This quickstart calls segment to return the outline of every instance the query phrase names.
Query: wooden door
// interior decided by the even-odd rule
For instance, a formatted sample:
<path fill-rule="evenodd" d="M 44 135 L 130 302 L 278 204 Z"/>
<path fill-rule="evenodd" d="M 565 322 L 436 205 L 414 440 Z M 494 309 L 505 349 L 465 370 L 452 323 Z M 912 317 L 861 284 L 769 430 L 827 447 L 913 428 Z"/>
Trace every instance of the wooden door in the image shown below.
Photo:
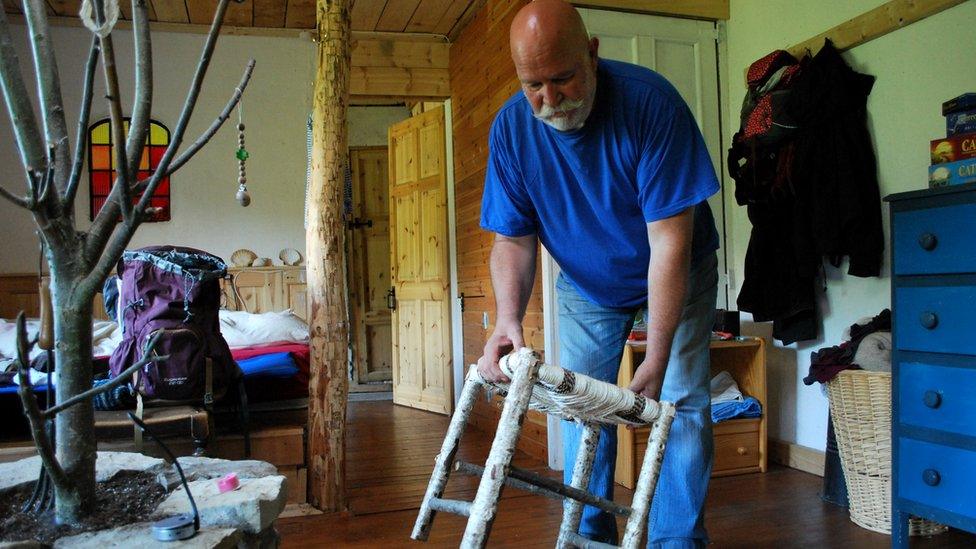
<path fill-rule="evenodd" d="M 449 253 L 447 207 L 445 131 L 444 109 L 440 106 L 391 127 L 389 131 L 390 183 L 391 272 L 395 306 L 393 313 L 393 389 L 395 403 L 441 413 L 450 413 L 452 409 L 452 373 Z"/>
<path fill-rule="evenodd" d="M 353 219 L 348 225 L 347 241 L 349 248 L 349 282 L 351 318 L 351 339 L 353 350 L 353 381 L 357 383 L 387 382 L 392 380 L 392 342 L 391 313 L 387 305 L 386 294 L 390 287 L 389 181 L 388 152 L 387 147 L 352 149 L 350 156 L 352 181 Z"/>
<path fill-rule="evenodd" d="M 704 138 L 717 174 L 722 175 L 722 154 L 718 85 L 716 41 L 718 37 L 714 22 L 678 19 L 674 18 L 588 9 L 579 9 L 589 34 L 600 39 L 599 56 L 645 66 L 661 74 L 671 82 L 689 106 L 697 121 Z M 709 199 L 720 239 L 719 260 L 720 269 L 724 270 L 725 260 L 723 193 L 719 191 Z M 718 293 L 717 307 L 725 308 L 727 304 L 727 293 L 722 284 Z M 727 276 L 722 281 L 727 284 Z"/>

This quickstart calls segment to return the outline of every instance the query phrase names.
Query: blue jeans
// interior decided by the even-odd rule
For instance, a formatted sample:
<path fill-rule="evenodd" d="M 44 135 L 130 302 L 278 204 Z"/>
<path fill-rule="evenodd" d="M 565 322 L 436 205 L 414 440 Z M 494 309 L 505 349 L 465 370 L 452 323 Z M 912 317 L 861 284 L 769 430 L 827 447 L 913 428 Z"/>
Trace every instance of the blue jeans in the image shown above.
<path fill-rule="evenodd" d="M 713 253 L 692 265 L 689 275 L 688 293 L 679 326 L 675 335 L 660 399 L 676 403 L 676 416 L 672 425 L 648 523 L 648 546 L 667 548 L 703 548 L 708 540 L 704 525 L 704 504 L 712 466 L 713 446 L 709 384 L 709 343 L 717 292 L 717 259 Z M 561 367 L 615 384 L 626 338 L 632 327 L 637 309 L 604 307 L 594 304 L 580 295 L 561 275 L 557 281 Z M 616 427 L 603 427 L 588 491 L 612 500 L 616 455 Z M 584 511 L 579 533 L 589 539 L 618 544 L 614 516 L 587 505 Z M 564 482 L 570 483 L 582 429 L 576 423 L 564 421 L 562 425 L 564 452 Z"/>

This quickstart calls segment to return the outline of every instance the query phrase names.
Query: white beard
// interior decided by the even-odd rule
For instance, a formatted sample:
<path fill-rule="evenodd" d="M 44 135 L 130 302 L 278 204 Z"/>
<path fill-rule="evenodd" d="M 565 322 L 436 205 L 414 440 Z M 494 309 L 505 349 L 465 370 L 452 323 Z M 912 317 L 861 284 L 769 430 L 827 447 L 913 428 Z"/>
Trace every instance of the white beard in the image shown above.
<path fill-rule="evenodd" d="M 533 116 L 549 126 L 561 132 L 572 131 L 582 128 L 592 109 L 593 103 L 584 99 L 576 100 L 570 100 L 566 99 L 559 106 L 555 107 L 543 104 L 539 112 L 533 112 Z M 560 113 L 564 116 L 555 116 Z"/>

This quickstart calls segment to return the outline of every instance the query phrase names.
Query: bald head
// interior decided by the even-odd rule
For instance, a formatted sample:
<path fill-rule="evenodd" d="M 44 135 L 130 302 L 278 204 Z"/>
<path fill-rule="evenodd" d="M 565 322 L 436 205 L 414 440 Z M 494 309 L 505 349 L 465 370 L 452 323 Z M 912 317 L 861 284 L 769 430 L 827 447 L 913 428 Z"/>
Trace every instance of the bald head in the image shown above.
<path fill-rule="evenodd" d="M 588 50 L 588 36 L 580 14 L 570 4 L 562 0 L 536 0 L 526 5 L 516 14 L 510 29 L 510 46 L 513 59 L 518 65 L 521 60 L 546 54 L 565 55 L 580 55 Z"/>

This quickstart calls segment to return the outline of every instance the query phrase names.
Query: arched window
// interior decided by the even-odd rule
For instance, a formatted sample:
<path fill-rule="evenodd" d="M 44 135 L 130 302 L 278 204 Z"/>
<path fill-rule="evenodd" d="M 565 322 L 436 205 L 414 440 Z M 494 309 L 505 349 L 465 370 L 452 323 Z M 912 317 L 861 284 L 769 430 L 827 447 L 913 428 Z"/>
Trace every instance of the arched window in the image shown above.
<path fill-rule="evenodd" d="M 93 221 L 108 198 L 115 180 L 115 160 L 110 124 L 110 119 L 106 118 L 91 125 L 89 129 L 89 155 L 88 160 L 90 183 L 90 217 Z M 155 171 L 170 141 L 170 131 L 158 121 L 150 120 L 150 125 L 137 173 L 138 181 L 147 178 Z M 169 177 L 164 177 L 151 198 L 151 206 L 159 209 L 158 213 L 147 217 L 146 221 L 153 222 L 167 221 L 171 220 L 170 205 L 170 184 Z M 129 127 L 129 119 L 125 118 L 124 127 L 127 134 Z M 137 201 L 140 197 L 135 195 L 133 201 Z"/>

